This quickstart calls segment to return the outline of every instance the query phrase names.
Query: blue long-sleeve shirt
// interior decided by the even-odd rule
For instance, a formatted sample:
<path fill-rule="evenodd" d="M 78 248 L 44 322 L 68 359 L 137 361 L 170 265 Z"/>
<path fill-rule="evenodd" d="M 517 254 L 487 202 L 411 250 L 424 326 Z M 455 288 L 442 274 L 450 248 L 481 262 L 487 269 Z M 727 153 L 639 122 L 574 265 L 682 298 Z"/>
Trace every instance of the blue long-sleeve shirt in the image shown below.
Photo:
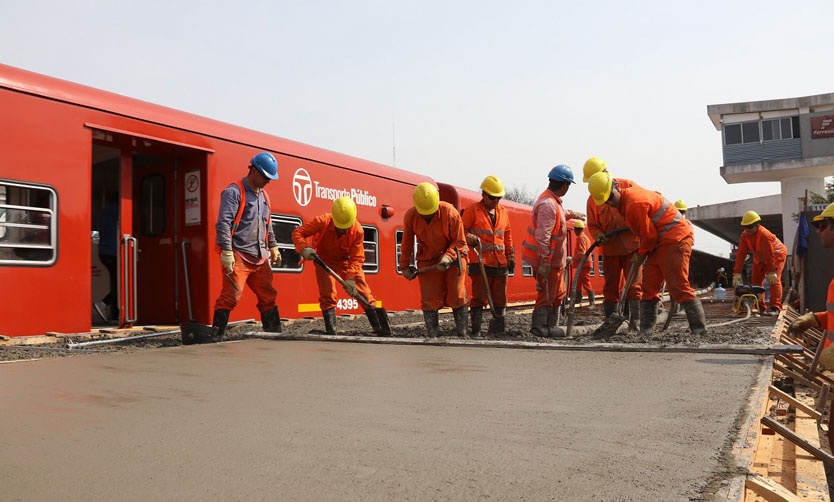
<path fill-rule="evenodd" d="M 231 228 L 234 223 L 241 200 L 241 194 L 236 183 L 231 184 L 221 192 L 219 214 L 216 225 L 216 244 L 223 250 L 236 250 L 259 259 L 268 257 L 268 248 L 278 246 L 271 225 L 266 225 L 270 210 L 262 190 L 257 193 L 249 185 L 244 176 L 243 183 L 245 194 L 245 207 L 237 229 L 231 238 Z"/>

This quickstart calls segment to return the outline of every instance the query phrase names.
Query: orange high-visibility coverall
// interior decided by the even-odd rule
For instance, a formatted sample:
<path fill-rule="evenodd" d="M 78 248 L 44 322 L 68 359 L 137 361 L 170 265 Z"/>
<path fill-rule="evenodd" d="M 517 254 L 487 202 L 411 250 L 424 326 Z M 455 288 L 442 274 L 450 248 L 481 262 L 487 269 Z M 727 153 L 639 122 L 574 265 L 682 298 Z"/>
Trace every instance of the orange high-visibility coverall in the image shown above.
<path fill-rule="evenodd" d="M 305 247 L 312 247 L 323 262 L 336 272 L 344 280 L 354 280 L 357 291 L 371 304 L 375 304 L 375 300 L 366 281 L 363 266 L 365 260 L 364 241 L 364 231 L 358 221 L 341 236 L 337 232 L 330 212 L 317 217 L 301 226 L 294 229 L 292 233 L 292 240 L 298 253 Z M 337 307 L 337 281 L 321 267 L 314 265 L 319 292 L 319 302 L 321 310 L 325 311 Z"/>
<path fill-rule="evenodd" d="M 734 274 L 740 274 L 743 269 L 745 260 L 748 254 L 753 254 L 753 261 L 751 275 L 751 282 L 755 285 L 762 285 L 767 273 L 772 271 L 776 271 L 776 284 L 770 285 L 770 300 L 768 306 L 777 308 L 781 310 L 782 304 L 782 288 L 781 277 L 786 261 L 786 247 L 775 235 L 760 224 L 757 231 L 751 236 L 744 230 L 739 241 L 734 268 Z"/>
<path fill-rule="evenodd" d="M 620 188 L 621 194 L 619 211 L 623 216 L 629 228 L 641 240 L 636 254 L 647 257 L 643 267 L 642 300 L 657 301 L 661 299 L 659 295 L 664 279 L 672 299 L 679 304 L 696 299 L 695 293 L 688 280 L 691 251 L 694 240 L 694 233 L 690 223 L 684 219 L 672 203 L 656 192 L 634 186 L 629 188 Z"/>
<path fill-rule="evenodd" d="M 443 255 L 447 255 L 454 260 L 461 255 L 461 267 L 453 266 L 445 271 L 433 270 L 418 274 L 421 294 L 421 309 L 425 311 L 436 311 L 445 305 L 454 309 L 467 306 L 464 269 L 467 265 L 466 254 L 468 250 L 464 236 L 462 220 L 457 210 L 449 203 L 440 200 L 438 210 L 428 221 L 412 207 L 404 214 L 404 231 L 401 243 L 401 252 L 398 270 L 403 271 L 409 267 L 414 251 L 414 238 L 417 237 L 417 268 L 421 268 L 438 264 Z"/>
<path fill-rule="evenodd" d="M 534 268 L 534 274 L 539 265 L 543 261 L 550 264 L 550 270 L 548 274 L 546 284 L 537 284 L 537 297 L 534 308 L 553 307 L 560 305 L 566 294 L 566 289 L 563 278 L 564 269 L 567 261 L 566 218 L 561 198 L 549 190 L 545 190 L 533 205 L 531 223 L 527 230 L 527 235 L 522 244 L 522 260 Z"/>
<path fill-rule="evenodd" d="M 593 291 L 590 280 L 590 274 L 592 267 L 592 260 L 589 259 L 585 261 L 579 274 L 576 286 L 576 291 L 581 294 L 582 291 L 589 292 Z M 572 258 L 572 265 L 577 266 L 588 249 L 591 245 L 591 241 L 586 232 L 583 231 L 578 237 L 574 256 Z"/>
<path fill-rule="evenodd" d="M 640 242 L 630 229 L 610 238 L 603 246 L 603 266 L 602 270 L 604 278 L 603 295 L 605 302 L 618 303 L 620 294 L 634 254 Z M 594 240 L 599 232 L 606 233 L 619 228 L 628 227 L 621 213 L 614 208 L 606 204 L 597 206 L 590 195 L 586 203 L 587 213 L 587 229 Z M 642 298 L 642 266 L 626 294 L 626 300 L 638 300 Z M 631 180 L 619 178 L 612 179 L 619 187 L 624 188 L 639 186 Z"/>
<path fill-rule="evenodd" d="M 510 222 L 506 209 L 499 204 L 495 208 L 494 217 L 488 213 L 483 203 L 479 201 L 465 208 L 462 214 L 462 221 L 465 235 L 471 233 L 480 239 L 482 248 L 481 255 L 484 264 L 489 290 L 495 307 L 505 307 L 507 303 L 506 291 L 507 281 L 507 263 L 509 258 L 514 256 L 514 250 Z M 481 278 L 480 268 L 477 264 L 477 257 L 473 254 L 470 259 L 469 273 L 472 283 L 472 297 L 470 301 L 470 306 L 484 306 L 488 304 L 487 291 Z"/>
<path fill-rule="evenodd" d="M 824 348 L 829 347 L 834 341 L 834 280 L 833 278 L 828 287 L 825 312 L 816 312 L 814 315 L 820 328 L 824 329 L 825 335 L 824 344 Z M 771 290 L 771 296 L 773 293 L 771 288 Z"/>

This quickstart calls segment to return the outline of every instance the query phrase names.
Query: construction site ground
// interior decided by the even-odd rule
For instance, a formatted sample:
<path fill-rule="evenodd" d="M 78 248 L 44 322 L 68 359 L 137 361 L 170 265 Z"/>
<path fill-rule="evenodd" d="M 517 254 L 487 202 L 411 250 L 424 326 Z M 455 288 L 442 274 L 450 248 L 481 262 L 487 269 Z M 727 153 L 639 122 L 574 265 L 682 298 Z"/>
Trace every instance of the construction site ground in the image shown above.
<path fill-rule="evenodd" d="M 797 353 L 797 345 L 811 345 L 812 339 L 787 338 L 785 316 L 755 316 L 740 323 L 731 298 L 719 303 L 706 294 L 702 298 L 710 329 L 707 337 L 692 337 L 683 314 L 674 315 L 670 328 L 651 335 L 641 338 L 623 328 L 612 338 L 597 341 L 591 334 L 603 319 L 599 309 L 577 308 L 571 338 L 555 340 L 530 337 L 530 307 L 518 306 L 507 313 L 507 333 L 494 337 L 457 339 L 450 312 L 441 315 L 442 338 L 426 340 L 421 311 L 391 313 L 393 338 L 371 337 L 364 316 L 339 317 L 337 337 L 325 337 L 320 318 L 285 322 L 283 335 L 261 333 L 259 323 L 245 322 L 230 326 L 227 343 L 182 347 L 176 326 L 101 330 L 85 334 L 53 334 L 25 345 L 6 341 L 0 348 L 0 362 L 31 361 L 25 364 L 0 364 L 4 384 L 0 397 L 9 411 L 0 425 L 12 440 L 0 455 L 0 480 L 23 500 L 55 497 L 63 476 L 72 490 L 60 492 L 64 500 L 109 498 L 107 485 L 124 500 L 157 495 L 167 500 L 214 499 L 269 499 L 280 490 L 284 499 L 461 500 L 507 499 L 554 500 L 775 500 L 830 500 L 824 461 L 795 445 L 803 439 L 827 453 L 828 408 L 824 372 L 808 373 L 814 352 Z M 116 464 L 117 451 L 133 452 L 139 457 Z M 41 483 L 32 476 L 43 468 L 55 482 Z M 796 431 L 801 440 L 784 438 L 778 424 Z M 71 467 L 56 468 L 54 458 L 74 459 Z M 765 416 L 776 422 L 771 428 L 761 423 Z M 132 477 L 125 488 L 115 479 Z"/>

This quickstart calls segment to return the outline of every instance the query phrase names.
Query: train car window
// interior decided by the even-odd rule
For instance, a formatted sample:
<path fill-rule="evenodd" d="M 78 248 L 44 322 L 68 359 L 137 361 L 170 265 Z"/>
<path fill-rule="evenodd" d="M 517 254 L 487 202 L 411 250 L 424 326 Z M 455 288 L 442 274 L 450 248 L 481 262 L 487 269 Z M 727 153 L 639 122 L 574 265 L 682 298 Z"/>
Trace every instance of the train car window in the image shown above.
<path fill-rule="evenodd" d="M 363 265 L 363 271 L 367 273 L 379 273 L 378 248 L 378 232 L 376 228 L 371 226 L 362 225 L 364 232 L 364 241 L 365 261 Z"/>
<path fill-rule="evenodd" d="M 288 272 L 299 272 L 302 270 L 301 257 L 296 251 L 292 241 L 292 231 L 303 224 L 300 217 L 273 213 L 271 217 L 272 228 L 282 257 L 282 263 L 280 267 L 272 267 L 273 271 Z"/>
<path fill-rule="evenodd" d="M 402 273 L 399 269 L 400 258 L 401 254 L 401 244 L 404 232 L 404 230 L 396 230 L 396 241 L 395 264 L 395 268 L 398 274 Z M 417 246 L 416 236 L 414 239 L 413 253 L 412 257 L 410 261 L 411 264 L 416 264 Z"/>
<path fill-rule="evenodd" d="M 590 277 L 595 277 L 596 275 L 596 269 L 594 259 L 594 254 L 591 254 L 588 258 L 589 263 L 590 262 L 591 266 L 590 273 Z"/>
<path fill-rule="evenodd" d="M 55 264 L 57 255 L 57 195 L 53 188 L 9 181 L 0 180 L 0 264 L 9 265 L 28 265 L 43 266 Z"/>
<path fill-rule="evenodd" d="M 604 272 L 603 263 L 604 257 L 603 255 L 599 255 L 597 259 L 597 268 L 599 272 L 599 277 L 604 277 Z"/>
<path fill-rule="evenodd" d="M 160 174 L 153 174 L 143 178 L 140 183 L 140 196 L 139 205 L 140 227 L 141 235 L 145 237 L 155 237 L 160 236 L 165 232 L 166 226 L 166 201 L 165 194 L 166 188 L 164 175 Z"/>
<path fill-rule="evenodd" d="M 532 266 L 528 264 L 522 263 L 522 276 L 525 277 L 531 277 L 534 275 L 533 272 L 533 268 Z"/>

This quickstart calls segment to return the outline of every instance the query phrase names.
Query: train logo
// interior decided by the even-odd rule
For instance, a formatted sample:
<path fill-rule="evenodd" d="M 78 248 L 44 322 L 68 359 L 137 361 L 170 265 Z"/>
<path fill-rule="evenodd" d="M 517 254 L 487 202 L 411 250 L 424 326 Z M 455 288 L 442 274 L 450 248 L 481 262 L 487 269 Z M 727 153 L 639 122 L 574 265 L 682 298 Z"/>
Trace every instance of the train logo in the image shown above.
<path fill-rule="evenodd" d="M 298 168 L 294 175 L 292 184 L 294 197 L 298 204 L 302 206 L 307 206 L 310 202 L 312 198 L 313 185 L 312 180 L 308 172 L 303 168 Z"/>

